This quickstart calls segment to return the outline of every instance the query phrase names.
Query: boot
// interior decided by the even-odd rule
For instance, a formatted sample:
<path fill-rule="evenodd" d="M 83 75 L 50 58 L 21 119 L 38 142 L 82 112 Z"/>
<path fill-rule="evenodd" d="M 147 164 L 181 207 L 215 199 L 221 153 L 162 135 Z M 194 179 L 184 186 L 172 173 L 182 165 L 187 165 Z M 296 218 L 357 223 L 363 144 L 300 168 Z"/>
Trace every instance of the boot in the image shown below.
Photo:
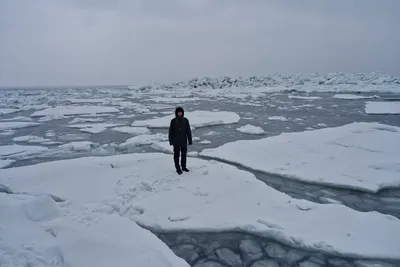
<path fill-rule="evenodd" d="M 185 168 L 187 167 L 182 167 L 182 170 L 185 172 L 189 172 L 189 169 Z"/>

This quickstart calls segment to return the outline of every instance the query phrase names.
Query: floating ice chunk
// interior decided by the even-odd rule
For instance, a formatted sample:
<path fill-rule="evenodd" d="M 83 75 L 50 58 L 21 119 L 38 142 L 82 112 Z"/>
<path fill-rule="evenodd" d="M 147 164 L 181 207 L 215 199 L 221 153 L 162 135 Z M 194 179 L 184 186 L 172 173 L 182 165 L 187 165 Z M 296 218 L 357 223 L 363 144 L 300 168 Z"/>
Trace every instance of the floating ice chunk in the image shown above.
<path fill-rule="evenodd" d="M 116 127 L 111 129 L 111 130 L 123 133 L 127 133 L 137 135 L 141 135 L 149 133 L 151 131 L 146 127 L 132 127 L 125 126 L 121 127 Z"/>
<path fill-rule="evenodd" d="M 288 121 L 288 119 L 286 117 L 282 116 L 270 116 L 272 117 L 268 117 L 268 120 L 283 121 Z"/>
<path fill-rule="evenodd" d="M 126 113 L 126 115 L 122 115 L 118 116 L 118 118 L 123 119 L 129 118 L 133 118 L 137 116 L 134 114 L 127 115 Z"/>
<path fill-rule="evenodd" d="M 11 122 L 0 122 L 0 130 L 8 130 L 24 128 L 31 127 L 39 126 L 40 125 L 39 123 L 29 122 L 13 122 L 9 121 Z"/>
<path fill-rule="evenodd" d="M 105 99 L 100 99 L 102 98 L 94 99 L 76 99 L 70 98 L 66 100 L 74 104 L 85 103 L 102 103 L 108 101 Z"/>
<path fill-rule="evenodd" d="M 45 122 L 55 120 L 66 119 L 70 117 L 59 114 L 55 114 L 53 115 L 47 115 L 39 118 L 38 121 L 43 122 Z"/>
<path fill-rule="evenodd" d="M 94 143 L 90 141 L 75 141 L 77 142 L 72 142 L 65 144 L 59 146 L 59 148 L 65 150 L 82 152 L 85 151 L 89 151 L 100 145 Z"/>
<path fill-rule="evenodd" d="M 99 123 L 95 123 L 91 124 L 80 124 L 70 125 L 67 127 L 73 128 L 77 128 L 81 130 L 79 131 L 95 134 L 100 133 L 104 131 L 108 128 L 109 128 L 121 125 L 121 124 L 100 123 Z"/>
<path fill-rule="evenodd" d="M 207 140 L 203 140 L 198 143 L 202 144 L 211 144 L 211 141 Z"/>
<path fill-rule="evenodd" d="M 0 159 L 0 168 L 4 168 L 9 166 L 15 162 L 15 160 L 11 160 L 7 159 L 3 160 L 5 159 Z"/>
<path fill-rule="evenodd" d="M 377 96 L 367 96 L 361 95 L 345 94 L 336 94 L 332 97 L 338 99 L 350 100 L 365 99 L 376 98 L 380 98 Z"/>
<path fill-rule="evenodd" d="M 399 144 L 400 136 L 400 127 L 389 126 L 377 123 L 352 123 L 345 126 L 293 133 L 285 133 L 278 136 L 270 137 L 259 140 L 238 141 L 226 144 L 218 148 L 204 150 L 201 155 L 237 163 L 256 170 L 279 175 L 289 178 L 315 183 L 363 190 L 375 192 L 383 188 L 400 186 L 400 176 L 398 170 L 392 167 L 399 163 L 400 151 L 395 144 Z M 379 163 L 380 168 L 374 168 Z"/>
<path fill-rule="evenodd" d="M 151 98 L 146 100 L 146 101 L 159 102 L 163 103 L 176 104 L 192 101 L 197 101 L 204 100 L 197 97 L 185 98 L 177 98 L 159 97 L 154 97 L 156 98 Z"/>
<path fill-rule="evenodd" d="M 146 153 L 119 155 L 108 157 L 91 157 L 51 162 L 23 167 L 0 170 L 0 183 L 16 193 L 21 192 L 32 194 L 51 194 L 75 203 L 98 203 L 103 207 L 107 202 L 112 201 L 110 208 L 140 224 L 159 231 L 240 231 L 276 239 L 285 243 L 333 254 L 356 255 L 363 258 L 399 259 L 400 219 L 374 212 L 359 212 L 342 205 L 313 203 L 308 201 L 295 199 L 272 188 L 260 181 L 251 173 L 226 164 L 194 158 L 190 158 L 190 172 L 182 179 L 176 175 L 169 155 Z M 106 221 L 101 232 L 110 233 L 104 229 L 113 229 L 112 224 Z M 87 230 L 96 229 L 95 219 Z M 129 211 L 133 207 L 140 207 L 140 212 Z M 87 211 L 81 221 L 87 221 Z M 87 239 L 80 231 L 78 236 Z M 86 190 L 95 186 L 96 190 Z M 57 229 L 53 230 L 57 237 Z M 125 232 L 123 240 L 127 240 Z M 66 233 L 66 237 L 72 234 Z"/>
<path fill-rule="evenodd" d="M 157 151 L 170 154 L 173 154 L 173 148 L 169 143 L 168 141 L 164 142 L 156 142 L 151 145 L 151 149 L 152 148 Z"/>
<path fill-rule="evenodd" d="M 1 108 L 0 109 L 0 115 L 4 115 L 14 113 L 20 111 L 17 109 Z"/>
<path fill-rule="evenodd" d="M 124 149 L 141 145 L 150 145 L 156 142 L 164 141 L 168 140 L 168 135 L 166 134 L 161 133 L 157 133 L 155 134 L 151 134 L 139 135 L 131 138 L 120 144 L 119 147 Z"/>
<path fill-rule="evenodd" d="M 400 114 L 400 101 L 398 102 L 392 101 L 394 102 L 366 102 L 365 111 L 366 114 Z"/>
<path fill-rule="evenodd" d="M 291 99 L 295 99 L 308 100 L 314 100 L 319 99 L 322 97 L 312 96 L 304 96 L 292 95 L 287 96 Z"/>
<path fill-rule="evenodd" d="M 15 158 L 22 158 L 28 156 L 39 154 L 46 152 L 50 149 L 40 146 L 25 146 L 19 145 L 13 144 L 15 145 L 6 145 L 0 146 L 0 157 Z"/>
<path fill-rule="evenodd" d="M 185 116 L 189 119 L 191 126 L 198 128 L 208 126 L 228 124 L 236 123 L 240 120 L 240 116 L 233 112 L 228 112 L 222 111 L 218 112 L 206 111 L 195 111 L 191 112 L 185 112 Z M 171 119 L 175 118 L 175 114 L 167 116 L 153 119 L 138 121 L 134 121 L 131 126 L 140 126 L 152 128 L 168 128 L 170 125 Z"/>
<path fill-rule="evenodd" d="M 51 141 L 50 139 L 46 139 L 42 137 L 30 135 L 26 135 L 28 136 L 24 136 L 14 137 L 13 140 L 15 142 L 20 142 L 37 143 L 42 143 L 46 142 Z"/>
<path fill-rule="evenodd" d="M 265 134 L 265 131 L 260 127 L 259 127 L 252 125 L 248 124 L 246 125 L 245 125 L 236 129 L 238 131 L 242 133 L 248 134 L 252 134 L 257 135 Z"/>
<path fill-rule="evenodd" d="M 101 122 L 105 120 L 101 118 L 74 118 L 73 120 L 68 123 L 71 124 L 78 123 L 87 122 Z"/>
<path fill-rule="evenodd" d="M 58 107 L 44 109 L 44 110 L 34 112 L 31 116 L 34 117 L 40 117 L 50 115 L 74 115 L 83 114 L 104 113 L 115 113 L 120 111 L 116 108 L 112 107 L 96 106 L 56 106 Z"/>
<path fill-rule="evenodd" d="M 28 117 L 20 116 L 15 117 L 6 119 L 1 119 L 1 121 L 19 121 L 21 122 L 32 121 L 32 119 Z"/>
<path fill-rule="evenodd" d="M 12 135 L 16 133 L 16 131 L 12 130 L 5 130 L 7 131 L 0 132 L 0 136 L 7 136 Z"/>

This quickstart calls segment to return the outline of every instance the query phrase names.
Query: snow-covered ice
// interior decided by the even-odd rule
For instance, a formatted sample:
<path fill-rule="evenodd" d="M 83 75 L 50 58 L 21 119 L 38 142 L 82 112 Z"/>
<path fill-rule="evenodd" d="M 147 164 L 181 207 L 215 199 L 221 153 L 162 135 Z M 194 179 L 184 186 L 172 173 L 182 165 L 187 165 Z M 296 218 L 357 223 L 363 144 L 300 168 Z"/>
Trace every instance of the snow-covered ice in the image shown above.
<path fill-rule="evenodd" d="M 114 107 L 96 106 L 56 106 L 56 107 L 44 109 L 44 110 L 34 112 L 31 116 L 34 117 L 40 117 L 50 115 L 75 115 L 84 114 L 105 113 L 115 113 L 120 111 L 116 108 Z"/>
<path fill-rule="evenodd" d="M 24 136 L 14 137 L 12 140 L 15 142 L 20 142 L 37 143 L 43 143 L 51 141 L 52 140 L 41 137 L 32 135 L 26 135 L 28 136 Z"/>
<path fill-rule="evenodd" d="M 197 101 L 204 100 L 197 97 L 180 98 L 178 97 L 174 98 L 164 97 L 156 97 L 152 98 L 146 100 L 148 101 L 164 103 L 173 104 L 177 104 L 186 102 L 191 101 Z"/>
<path fill-rule="evenodd" d="M 126 149 L 130 147 L 133 147 L 141 145 L 150 145 L 156 142 L 164 141 L 168 140 L 168 135 L 166 134 L 161 133 L 157 133 L 155 134 L 145 134 L 132 137 L 127 140 L 119 145 L 120 148 Z"/>
<path fill-rule="evenodd" d="M 17 132 L 13 130 L 6 130 L 1 132 L 0 131 L 0 136 L 8 136 L 13 135 Z"/>
<path fill-rule="evenodd" d="M 34 195 L 49 194 L 71 201 L 74 205 L 85 205 L 88 209 L 85 215 L 90 215 L 92 210 L 104 213 L 116 213 L 157 231 L 241 231 L 275 239 L 291 245 L 338 254 L 371 258 L 400 259 L 400 219 L 375 212 L 359 212 L 342 205 L 330 204 L 319 204 L 293 198 L 274 189 L 259 180 L 252 174 L 226 164 L 193 158 L 188 162 L 191 172 L 184 174 L 184 179 L 176 175 L 170 155 L 145 153 L 104 157 L 92 157 L 50 162 L 23 167 L 0 170 L 0 183 L 16 193 L 23 192 Z M 112 223 L 106 224 L 101 232 L 107 235 L 108 231 L 113 231 Z M 92 222 L 82 217 L 81 220 L 93 225 L 96 221 Z M 80 240 L 85 239 L 84 230 L 77 235 L 84 235 Z M 67 232 L 65 238 L 72 237 Z M 10 216 L 1 216 L 2 220 Z M 74 225 L 69 222 L 66 227 Z M 95 186 L 95 190 L 87 190 Z"/>
<path fill-rule="evenodd" d="M 121 127 L 116 127 L 111 129 L 111 130 L 123 133 L 133 134 L 136 135 L 140 135 L 147 134 L 151 131 L 146 127 L 132 127 L 125 126 Z"/>
<path fill-rule="evenodd" d="M 131 114 L 127 115 L 129 114 L 126 114 L 118 116 L 118 118 L 122 119 L 133 118 L 137 116 L 135 114 Z"/>
<path fill-rule="evenodd" d="M 78 128 L 80 131 L 95 134 L 100 133 L 106 130 L 108 129 L 106 128 L 110 128 L 122 125 L 120 124 L 102 123 L 89 123 L 87 124 L 78 124 L 70 125 L 67 127 L 74 128 Z"/>
<path fill-rule="evenodd" d="M 389 102 L 366 102 L 365 111 L 366 114 L 400 114 L 400 101 L 398 102 L 394 102 L 396 101 L 391 102 L 387 101 Z"/>
<path fill-rule="evenodd" d="M 0 168 L 4 168 L 8 166 L 9 166 L 15 162 L 15 160 L 5 159 L 0 159 Z"/>
<path fill-rule="evenodd" d="M 69 117 L 70 116 L 65 116 L 61 114 L 55 114 L 51 115 L 47 115 L 39 118 L 38 121 L 43 122 L 45 122 L 55 120 L 68 119 Z"/>
<path fill-rule="evenodd" d="M 208 126 L 237 123 L 240 119 L 240 117 L 237 113 L 231 112 L 221 111 L 217 112 L 196 110 L 191 112 L 185 112 L 185 116 L 189 119 L 191 126 L 198 128 Z M 140 120 L 132 122 L 132 126 L 140 126 L 152 128 L 169 128 L 171 120 L 176 116 L 173 114 L 171 115 L 157 118 L 146 120 Z"/>
<path fill-rule="evenodd" d="M 37 146 L 25 146 L 14 144 L 12 145 L 6 145 L 0 146 L 0 158 L 23 158 L 25 157 L 43 153 L 43 152 L 47 152 L 49 150 L 47 147 Z"/>
<path fill-rule="evenodd" d="M 198 143 L 202 144 L 211 144 L 211 141 L 207 140 L 203 140 Z"/>
<path fill-rule="evenodd" d="M 338 99 L 351 100 L 366 99 L 375 98 L 379 98 L 376 96 L 368 96 L 362 95 L 346 94 L 336 94 L 332 97 Z"/>
<path fill-rule="evenodd" d="M 66 100 L 74 104 L 87 103 L 102 103 L 106 101 L 106 99 L 99 98 L 95 99 L 81 99 L 69 98 Z"/>
<path fill-rule="evenodd" d="M 19 111 L 18 109 L 2 108 L 0 108 L 0 115 L 4 115 L 14 113 Z"/>
<path fill-rule="evenodd" d="M 74 151 L 80 152 L 89 151 L 96 147 L 99 147 L 99 145 L 94 143 L 90 141 L 74 141 L 76 142 L 72 142 L 64 144 L 59 146 L 59 148 L 63 150 Z"/>
<path fill-rule="evenodd" d="M 29 122 L 17 122 L 11 121 L 9 122 L 0 122 L 0 130 L 8 130 L 24 128 L 31 127 L 39 126 L 40 125 L 39 123 Z"/>
<path fill-rule="evenodd" d="M 173 254 L 171 250 L 154 235 L 130 220 L 119 216 L 88 212 L 77 207 L 67 205 L 64 216 L 61 208 L 49 196 L 37 196 L 17 195 L 0 193 L 0 224 L 3 231 L 0 241 L 0 252 L 1 266 L 50 266 L 59 267 L 68 266 L 81 267 L 94 266 L 98 267 L 125 266 L 190 267 L 187 263 Z"/>
<path fill-rule="evenodd" d="M 233 162 L 255 170 L 281 175 L 288 178 L 314 183 L 351 188 L 375 192 L 383 188 L 394 187 L 400 187 L 400 128 L 377 123 L 353 123 L 339 127 L 322 129 L 303 132 L 287 133 L 258 140 L 242 140 L 226 144 L 217 148 L 204 150 L 200 155 Z"/>
<path fill-rule="evenodd" d="M 265 131 L 260 127 L 248 124 L 243 126 L 242 126 L 236 129 L 238 131 L 242 133 L 249 134 L 260 135 L 265 134 Z"/>
<path fill-rule="evenodd" d="M 288 119 L 286 117 L 282 116 L 270 116 L 272 117 L 268 117 L 268 120 L 283 121 L 288 121 Z"/>
<path fill-rule="evenodd" d="M 306 96 L 292 95 L 287 96 L 291 99 L 295 99 L 308 100 L 315 100 L 320 99 L 320 97 L 314 96 Z"/>
<path fill-rule="evenodd" d="M 1 121 L 22 121 L 20 122 L 32 121 L 32 118 L 22 116 L 18 116 L 16 117 L 4 119 L 1 119 Z"/>
<path fill-rule="evenodd" d="M 105 120 L 102 118 L 93 118 L 87 117 L 81 118 L 77 117 L 79 118 L 74 118 L 73 120 L 68 123 L 71 124 L 80 123 L 89 122 L 101 122 Z"/>

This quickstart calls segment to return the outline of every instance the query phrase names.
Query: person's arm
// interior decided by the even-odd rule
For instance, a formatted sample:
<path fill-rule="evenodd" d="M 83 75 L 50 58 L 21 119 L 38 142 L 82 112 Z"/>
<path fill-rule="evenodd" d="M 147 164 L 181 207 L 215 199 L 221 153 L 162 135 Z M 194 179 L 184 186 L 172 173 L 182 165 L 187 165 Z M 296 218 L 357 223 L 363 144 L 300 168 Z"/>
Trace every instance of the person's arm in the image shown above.
<path fill-rule="evenodd" d="M 170 145 L 173 145 L 173 141 L 174 137 L 173 134 L 174 136 L 173 127 L 173 121 L 172 119 L 170 125 L 169 129 L 169 133 L 168 138 L 169 136 L 169 141 Z"/>
<path fill-rule="evenodd" d="M 187 136 L 189 144 L 190 145 L 192 145 L 192 136 L 190 124 L 188 118 L 187 120 Z"/>

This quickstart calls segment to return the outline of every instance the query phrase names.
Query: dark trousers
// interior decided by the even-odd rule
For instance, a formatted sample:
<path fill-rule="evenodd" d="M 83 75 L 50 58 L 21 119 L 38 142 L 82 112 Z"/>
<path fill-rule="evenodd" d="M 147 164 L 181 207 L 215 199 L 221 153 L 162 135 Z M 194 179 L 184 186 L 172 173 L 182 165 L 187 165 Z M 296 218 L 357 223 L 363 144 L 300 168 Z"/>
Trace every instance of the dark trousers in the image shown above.
<path fill-rule="evenodd" d="M 179 146 L 174 146 L 174 159 L 175 167 L 178 171 L 180 168 L 179 161 L 180 153 L 181 155 L 181 164 L 182 168 L 185 168 L 186 166 L 186 160 L 187 150 L 187 146 L 181 146 L 177 145 Z"/>

